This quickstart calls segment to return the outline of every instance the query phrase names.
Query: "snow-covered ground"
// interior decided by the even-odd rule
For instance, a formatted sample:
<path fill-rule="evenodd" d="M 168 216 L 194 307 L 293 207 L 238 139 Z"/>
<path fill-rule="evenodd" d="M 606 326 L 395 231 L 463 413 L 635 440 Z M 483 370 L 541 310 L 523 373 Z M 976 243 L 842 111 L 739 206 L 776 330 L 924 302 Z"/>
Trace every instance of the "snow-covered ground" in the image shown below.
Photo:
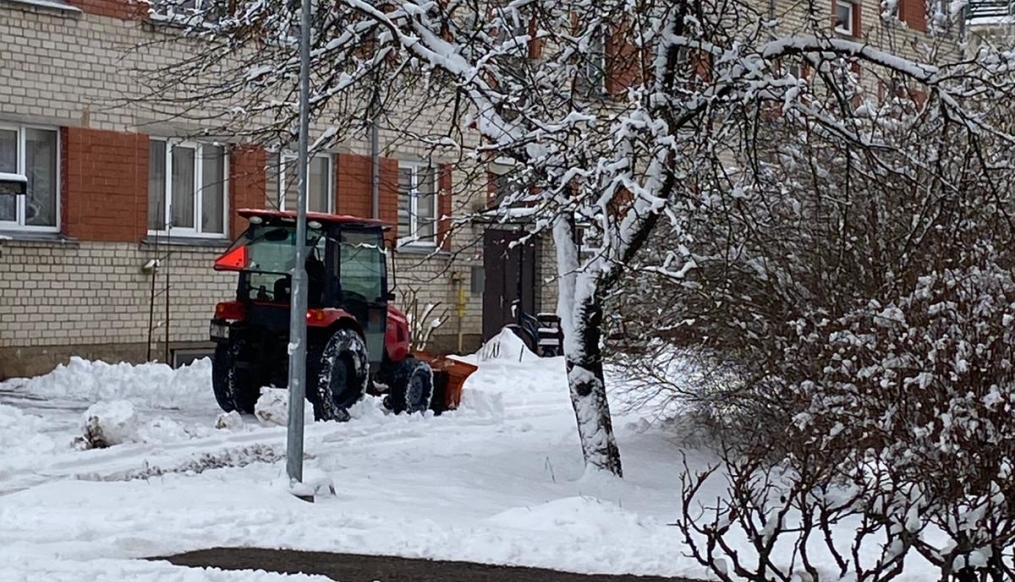
<path fill-rule="evenodd" d="M 357 404 L 348 423 L 315 423 L 306 428 L 307 479 L 332 484 L 336 492 L 308 505 L 287 493 L 284 462 L 285 428 L 250 416 L 216 425 L 219 413 L 210 388 L 210 366 L 206 360 L 176 371 L 160 365 L 114 366 L 77 360 L 41 378 L 0 382 L 0 561 L 4 579 L 87 580 L 237 580 L 316 579 L 259 574 L 260 578 L 219 571 L 193 572 L 166 564 L 130 560 L 216 546 L 249 546 L 421 557 L 552 568 L 579 572 L 651 574 L 708 578 L 707 572 L 684 554 L 678 529 L 670 525 L 678 516 L 682 453 L 692 467 L 702 467 L 713 458 L 707 453 L 683 448 L 670 435 L 630 410 L 615 419 L 626 474 L 623 481 L 584 472 L 561 359 L 519 358 L 520 345 L 509 341 L 466 358 L 480 366 L 466 384 L 462 408 L 438 417 L 387 415 L 376 398 Z M 75 443 L 86 415 L 111 414 L 121 423 L 128 407 L 133 411 L 121 445 L 87 450 Z"/>

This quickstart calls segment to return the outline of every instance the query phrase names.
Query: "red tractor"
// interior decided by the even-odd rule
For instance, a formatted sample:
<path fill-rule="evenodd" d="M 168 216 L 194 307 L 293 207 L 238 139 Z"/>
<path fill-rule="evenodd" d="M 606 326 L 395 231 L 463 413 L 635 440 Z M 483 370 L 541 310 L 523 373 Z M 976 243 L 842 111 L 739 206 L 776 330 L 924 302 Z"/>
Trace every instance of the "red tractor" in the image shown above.
<path fill-rule="evenodd" d="M 347 420 L 349 407 L 369 392 L 386 395 L 385 404 L 395 412 L 441 411 L 457 405 L 463 379 L 476 368 L 467 364 L 425 354 L 411 354 L 409 325 L 405 315 L 389 303 L 396 297 L 389 286 L 383 234 L 388 225 L 375 220 L 308 212 L 306 272 L 308 293 L 307 330 L 307 397 L 318 420 Z M 211 339 L 217 344 L 213 360 L 213 386 L 217 402 L 224 411 L 252 412 L 262 386 L 286 387 L 288 380 L 289 311 L 297 240 L 295 213 L 263 210 L 242 210 L 238 213 L 249 220 L 249 227 L 214 264 L 217 271 L 237 271 L 239 275 L 236 299 L 218 304 L 211 325 Z"/>

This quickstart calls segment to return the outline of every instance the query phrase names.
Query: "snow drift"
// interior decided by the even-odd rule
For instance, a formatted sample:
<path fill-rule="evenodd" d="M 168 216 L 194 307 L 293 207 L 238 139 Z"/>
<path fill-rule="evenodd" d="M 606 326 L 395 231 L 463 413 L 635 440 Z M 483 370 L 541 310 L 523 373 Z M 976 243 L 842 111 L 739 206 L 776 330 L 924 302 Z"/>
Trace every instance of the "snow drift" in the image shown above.
<path fill-rule="evenodd" d="M 68 365 L 61 364 L 48 374 L 12 384 L 18 392 L 49 400 L 87 402 L 125 400 L 138 407 L 164 409 L 192 408 L 213 410 L 217 408 L 211 388 L 211 362 L 206 358 L 174 370 L 168 365 L 156 363 L 133 365 L 124 363 L 112 364 L 73 357 Z"/>

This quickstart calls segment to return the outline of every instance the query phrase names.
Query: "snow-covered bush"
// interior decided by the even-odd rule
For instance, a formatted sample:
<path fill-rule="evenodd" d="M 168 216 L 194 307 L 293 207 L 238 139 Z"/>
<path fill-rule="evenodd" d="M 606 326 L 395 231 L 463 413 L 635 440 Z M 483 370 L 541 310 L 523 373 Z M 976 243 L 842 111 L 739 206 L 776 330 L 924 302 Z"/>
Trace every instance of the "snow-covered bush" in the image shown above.
<path fill-rule="evenodd" d="M 697 492 L 707 474 L 685 477 L 681 526 L 695 555 L 722 579 L 781 580 L 785 579 L 883 581 L 899 576 L 906 558 L 917 555 L 938 567 L 943 581 L 1012 580 L 1015 553 L 1015 425 L 1010 406 L 1015 394 L 1015 278 L 1015 175 L 1006 118 L 992 103 L 969 102 L 993 129 L 983 132 L 940 115 L 933 98 L 914 113 L 868 102 L 869 120 L 850 124 L 886 147 L 876 155 L 840 136 L 813 132 L 789 119 L 758 128 L 758 152 L 744 156 L 744 171 L 703 177 L 698 212 L 688 226 L 695 239 L 695 269 L 686 280 L 668 287 L 680 315 L 669 345 L 723 364 L 736 381 L 705 383 L 716 401 L 730 404 L 710 415 L 723 442 L 722 468 L 729 482 L 728 499 L 699 500 Z M 857 525 L 853 540 L 831 539 L 830 527 L 845 522 Z M 760 560 L 746 564 L 737 552 L 735 540 L 745 536 Z"/>

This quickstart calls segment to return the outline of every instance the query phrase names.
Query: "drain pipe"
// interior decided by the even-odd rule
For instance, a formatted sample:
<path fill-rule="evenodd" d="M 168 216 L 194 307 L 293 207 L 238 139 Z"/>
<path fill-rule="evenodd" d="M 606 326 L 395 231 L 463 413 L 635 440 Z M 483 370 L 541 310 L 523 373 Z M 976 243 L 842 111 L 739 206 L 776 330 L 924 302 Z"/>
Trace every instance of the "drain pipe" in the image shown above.
<path fill-rule="evenodd" d="M 376 117 L 371 123 L 371 147 L 372 169 L 372 216 L 376 219 L 380 219 L 379 212 L 380 201 L 379 186 L 380 179 L 379 164 L 379 131 Z"/>
<path fill-rule="evenodd" d="M 372 216 L 375 220 L 380 218 L 380 195 L 379 191 L 380 181 L 380 166 L 379 127 L 380 110 L 379 99 L 379 91 L 377 74 L 375 71 L 374 76 L 374 84 L 370 107 L 371 121 L 371 149 L 372 171 Z"/>

